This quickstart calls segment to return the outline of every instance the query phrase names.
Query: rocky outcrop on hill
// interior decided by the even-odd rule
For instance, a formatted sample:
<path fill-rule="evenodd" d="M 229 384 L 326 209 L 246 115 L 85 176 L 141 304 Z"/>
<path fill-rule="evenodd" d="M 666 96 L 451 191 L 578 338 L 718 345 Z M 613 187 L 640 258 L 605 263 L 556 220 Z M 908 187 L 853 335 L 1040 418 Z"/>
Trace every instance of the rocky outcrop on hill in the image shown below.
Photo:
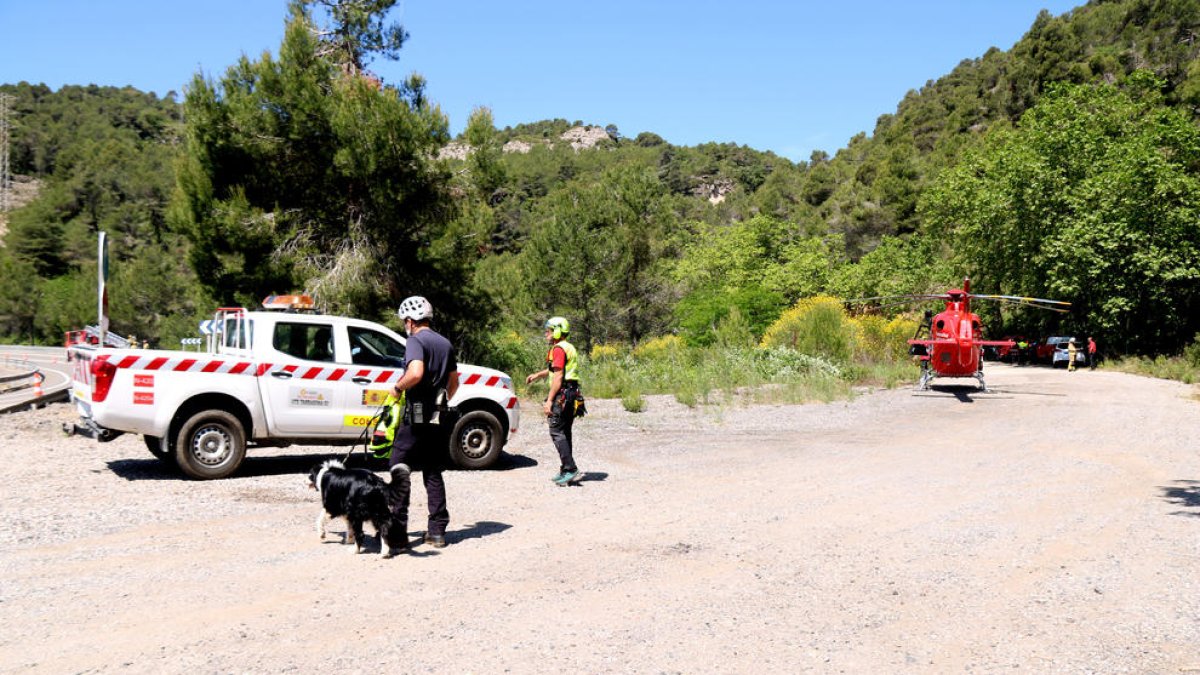
<path fill-rule="evenodd" d="M 560 136 L 560 139 L 566 141 L 577 151 L 581 149 L 588 149 L 593 147 L 600 142 L 610 140 L 608 133 L 602 127 L 596 126 L 581 126 L 569 129 Z"/>
<path fill-rule="evenodd" d="M 519 140 L 513 140 L 506 143 L 502 148 L 502 152 L 507 153 L 515 153 L 526 154 L 533 148 L 532 144 Z"/>
<path fill-rule="evenodd" d="M 570 129 L 560 135 L 559 140 L 567 142 L 576 151 L 593 148 L 600 143 L 610 140 L 608 133 L 600 126 L 578 126 Z M 437 160 L 447 159 L 464 160 L 474 150 L 470 144 L 456 142 L 451 142 L 439 150 Z M 502 148 L 503 153 L 519 153 L 524 154 L 531 151 L 535 142 L 553 147 L 553 143 L 544 140 L 532 142 L 517 139 L 506 142 Z"/>
<path fill-rule="evenodd" d="M 452 142 L 438 150 L 437 159 L 442 160 L 448 159 L 465 160 L 472 150 L 471 146 L 464 143 Z"/>
<path fill-rule="evenodd" d="M 13 210 L 22 207 L 35 199 L 43 182 L 31 176 L 19 175 L 12 175 L 9 209 Z M 0 211 L 0 238 L 7 232 L 8 214 Z M 4 242 L 0 241 L 0 247 Z"/>
<path fill-rule="evenodd" d="M 724 201 L 725 197 L 735 188 L 735 182 L 727 178 L 722 178 L 702 177 L 700 183 L 692 189 L 692 194 L 696 196 L 705 198 L 712 204 L 718 204 Z"/>

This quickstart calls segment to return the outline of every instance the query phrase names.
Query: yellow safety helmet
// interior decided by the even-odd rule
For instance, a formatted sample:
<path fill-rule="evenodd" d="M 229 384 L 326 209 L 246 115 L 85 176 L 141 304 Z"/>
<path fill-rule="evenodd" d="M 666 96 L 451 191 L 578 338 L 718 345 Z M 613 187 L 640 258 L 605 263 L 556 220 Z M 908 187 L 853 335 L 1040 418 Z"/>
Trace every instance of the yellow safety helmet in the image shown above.
<path fill-rule="evenodd" d="M 570 332 L 570 325 L 568 319 L 558 316 L 548 318 L 544 325 L 544 330 L 550 330 L 552 338 L 556 340 L 562 339 L 568 336 Z"/>

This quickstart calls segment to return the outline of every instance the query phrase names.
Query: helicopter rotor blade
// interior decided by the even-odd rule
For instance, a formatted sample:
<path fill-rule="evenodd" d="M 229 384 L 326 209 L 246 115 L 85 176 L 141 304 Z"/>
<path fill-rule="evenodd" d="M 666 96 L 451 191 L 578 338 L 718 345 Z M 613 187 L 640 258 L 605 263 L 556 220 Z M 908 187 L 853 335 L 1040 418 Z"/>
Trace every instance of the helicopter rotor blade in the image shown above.
<path fill-rule="evenodd" d="M 980 295 L 973 295 L 973 297 L 991 299 L 1003 299 L 1017 301 L 1024 303 L 1040 303 L 1070 306 L 1070 302 L 1020 296 L 1004 295 L 992 295 L 982 294 Z"/>
<path fill-rule="evenodd" d="M 913 300 L 902 301 L 882 304 L 869 307 L 866 311 L 871 312 L 876 312 L 882 310 L 911 304 Z M 939 297 L 934 299 L 940 299 Z"/>
<path fill-rule="evenodd" d="M 1069 309 L 1055 307 L 1039 304 L 1037 304 L 1036 299 L 1014 298 L 1003 296 L 973 296 L 981 299 L 992 300 L 1005 304 L 1030 307 L 1060 313 L 1070 313 Z M 1067 305 L 1071 304 L 1058 301 L 1053 301 L 1057 303 Z"/>
<path fill-rule="evenodd" d="M 899 300 L 901 303 L 906 302 L 918 302 L 923 301 L 949 298 L 948 294 L 908 294 L 904 295 L 890 295 L 847 299 L 842 301 L 845 303 L 864 303 L 879 300 Z"/>

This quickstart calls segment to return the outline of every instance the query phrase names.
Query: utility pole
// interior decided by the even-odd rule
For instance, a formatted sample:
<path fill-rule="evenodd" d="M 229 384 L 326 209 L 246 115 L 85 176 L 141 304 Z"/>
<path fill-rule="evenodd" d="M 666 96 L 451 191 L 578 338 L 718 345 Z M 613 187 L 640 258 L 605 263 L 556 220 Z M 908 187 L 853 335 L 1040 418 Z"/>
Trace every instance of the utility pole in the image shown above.
<path fill-rule="evenodd" d="M 0 93 L 0 213 L 6 213 L 10 210 L 12 202 L 11 192 L 12 184 L 12 178 L 10 170 L 9 132 L 10 128 L 9 119 L 9 107 L 11 102 L 16 97 L 5 93 Z"/>

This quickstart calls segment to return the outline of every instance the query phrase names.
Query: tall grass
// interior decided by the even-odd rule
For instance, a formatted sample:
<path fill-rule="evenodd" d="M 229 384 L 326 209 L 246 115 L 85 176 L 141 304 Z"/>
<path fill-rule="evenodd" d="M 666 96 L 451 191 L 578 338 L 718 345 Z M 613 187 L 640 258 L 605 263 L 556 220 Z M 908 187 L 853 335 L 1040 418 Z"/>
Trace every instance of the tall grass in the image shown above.
<path fill-rule="evenodd" d="M 918 369 L 908 360 L 906 339 L 915 329 L 915 320 L 847 316 L 835 298 L 816 298 L 803 301 L 783 315 L 759 341 L 751 334 L 747 323 L 734 312 L 715 328 L 711 346 L 691 347 L 676 336 L 661 336 L 634 346 L 600 344 L 580 356 L 580 368 L 586 397 L 620 399 L 625 409 L 634 412 L 644 409 L 646 395 L 673 395 L 680 403 L 690 406 L 729 402 L 788 403 L 837 400 L 851 396 L 855 387 L 865 385 L 890 387 L 915 380 Z M 545 345 L 532 340 L 523 348 L 510 347 L 510 353 L 524 352 L 529 362 L 514 372 L 514 379 L 523 383 L 523 374 L 543 368 Z M 545 392 L 545 382 L 529 387 L 527 393 L 537 395 Z"/>
<path fill-rule="evenodd" d="M 1155 357 L 1127 357 L 1106 363 L 1104 367 L 1120 371 L 1164 379 L 1176 380 L 1188 384 L 1200 383 L 1200 367 L 1182 356 L 1168 357 L 1162 355 Z"/>

